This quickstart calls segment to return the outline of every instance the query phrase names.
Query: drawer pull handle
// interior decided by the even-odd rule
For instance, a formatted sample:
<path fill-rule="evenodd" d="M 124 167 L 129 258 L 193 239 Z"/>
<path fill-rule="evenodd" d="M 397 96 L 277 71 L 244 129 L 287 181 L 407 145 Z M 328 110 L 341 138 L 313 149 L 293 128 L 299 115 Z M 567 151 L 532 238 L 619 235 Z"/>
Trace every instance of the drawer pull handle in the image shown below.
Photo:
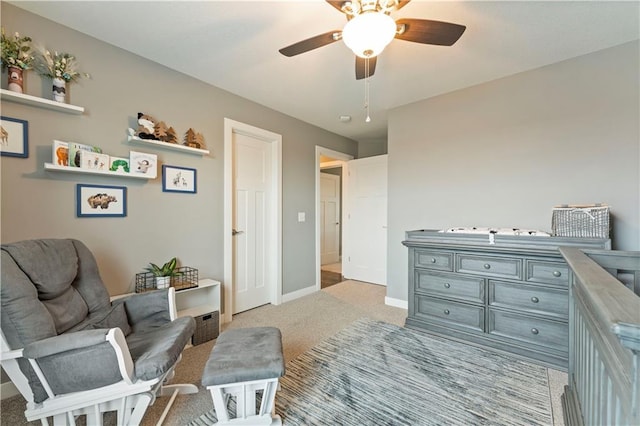
<path fill-rule="evenodd" d="M 561 272 L 556 270 L 557 271 L 553 271 L 553 276 L 556 277 L 560 277 L 562 275 Z"/>
<path fill-rule="evenodd" d="M 432 263 L 436 263 L 436 259 L 435 258 L 431 258 L 430 261 Z"/>
<path fill-rule="evenodd" d="M 487 263 L 486 263 L 483 265 L 484 269 L 488 269 L 487 270 L 491 268 L 491 265 Z"/>
<path fill-rule="evenodd" d="M 448 289 L 448 287 L 449 289 L 451 285 L 449 283 L 445 283 L 444 286 L 444 287 Z"/>
<path fill-rule="evenodd" d="M 538 298 L 534 296 L 534 297 L 531 298 L 531 302 L 536 303 L 540 302 L 539 301 L 539 299 Z"/>
<path fill-rule="evenodd" d="M 449 315 L 450 313 L 451 312 L 447 309 L 445 309 L 444 312 L 445 315 Z"/>
<path fill-rule="evenodd" d="M 539 330 L 536 328 L 532 328 L 531 331 L 531 333 L 535 335 L 539 334 Z"/>

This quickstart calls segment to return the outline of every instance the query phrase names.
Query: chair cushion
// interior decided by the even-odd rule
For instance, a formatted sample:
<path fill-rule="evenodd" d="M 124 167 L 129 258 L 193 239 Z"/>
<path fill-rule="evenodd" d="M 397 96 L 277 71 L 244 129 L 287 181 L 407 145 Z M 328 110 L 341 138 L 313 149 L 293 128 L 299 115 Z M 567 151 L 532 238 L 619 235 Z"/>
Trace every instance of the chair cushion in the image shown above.
<path fill-rule="evenodd" d="M 23 282 L 30 282 L 37 291 L 37 298 L 48 310 L 54 323 L 57 334 L 63 333 L 86 319 L 88 313 L 107 308 L 110 304 L 107 291 L 99 276 L 95 260 L 89 250 L 80 241 L 69 239 L 41 239 L 23 241 L 3 245 L 2 249 L 8 253 L 19 268 L 20 275 L 29 278 Z M 10 281 L 3 281 L 11 284 L 16 277 L 11 277 Z"/>
<path fill-rule="evenodd" d="M 253 327 L 228 330 L 220 334 L 217 340 L 205 367 L 202 378 L 202 385 L 209 386 L 227 384 L 247 381 L 269 379 L 284 376 L 285 369 L 280 330 L 274 327 Z"/>
<path fill-rule="evenodd" d="M 13 349 L 20 349 L 33 342 L 60 334 L 83 322 L 89 313 L 109 308 L 110 304 L 108 293 L 99 275 L 95 259 L 87 247 L 80 241 L 69 239 L 40 239 L 3 244 L 0 251 L 1 257 L 0 280 L 1 306 L 0 310 L 2 329 L 8 344 Z M 47 396 L 35 373 L 25 359 L 19 361 L 20 368 L 27 378 L 32 389 L 35 402 L 42 402 Z"/>
<path fill-rule="evenodd" d="M 168 371 L 177 361 L 183 349 L 195 331 L 195 320 L 190 316 L 178 318 L 172 322 L 164 323 L 154 327 L 148 327 L 141 331 L 134 330 L 126 339 L 134 365 L 136 378 L 146 380 L 154 379 Z"/>
<path fill-rule="evenodd" d="M 128 336 L 132 331 L 131 326 L 129 323 L 124 304 L 115 304 L 110 307 L 93 313 L 89 315 L 86 320 L 67 331 L 67 332 L 71 332 L 83 330 L 102 329 L 107 329 L 119 327 L 125 336 Z"/>

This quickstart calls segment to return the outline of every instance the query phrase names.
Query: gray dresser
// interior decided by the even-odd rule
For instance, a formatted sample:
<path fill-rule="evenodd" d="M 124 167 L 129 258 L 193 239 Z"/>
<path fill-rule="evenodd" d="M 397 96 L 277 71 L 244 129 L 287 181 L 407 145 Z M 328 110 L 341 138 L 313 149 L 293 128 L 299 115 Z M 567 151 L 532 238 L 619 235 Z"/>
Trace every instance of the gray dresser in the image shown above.
<path fill-rule="evenodd" d="M 568 348 L 568 291 L 571 271 L 558 250 L 560 246 L 596 249 L 610 249 L 610 239 L 500 235 L 471 234 L 439 232 L 435 230 L 407 231 L 403 244 L 408 247 L 409 281 L 407 327 L 426 331 L 471 343 L 509 352 L 536 362 L 563 370 L 567 370 Z"/>

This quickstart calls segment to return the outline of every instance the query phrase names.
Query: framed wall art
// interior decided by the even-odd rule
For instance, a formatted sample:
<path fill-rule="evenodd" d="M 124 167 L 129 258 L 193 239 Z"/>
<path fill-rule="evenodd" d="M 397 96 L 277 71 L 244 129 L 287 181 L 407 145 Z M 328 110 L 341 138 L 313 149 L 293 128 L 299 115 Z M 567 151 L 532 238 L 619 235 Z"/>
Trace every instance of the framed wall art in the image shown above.
<path fill-rule="evenodd" d="M 166 165 L 162 165 L 163 185 L 163 192 L 173 192 L 196 193 L 197 191 L 196 169 L 190 168 Z"/>
<path fill-rule="evenodd" d="M 28 121 L 4 116 L 0 116 L 0 154 L 4 156 L 28 158 Z"/>
<path fill-rule="evenodd" d="M 77 217 L 126 217 L 127 213 L 127 188 L 123 186 L 112 186 L 81 184 L 77 184 L 76 191 L 76 209 Z"/>
<path fill-rule="evenodd" d="M 148 176 L 151 179 L 155 179 L 157 175 L 157 156 L 154 154 L 145 153 L 133 151 L 130 151 L 130 173 L 135 174 Z"/>

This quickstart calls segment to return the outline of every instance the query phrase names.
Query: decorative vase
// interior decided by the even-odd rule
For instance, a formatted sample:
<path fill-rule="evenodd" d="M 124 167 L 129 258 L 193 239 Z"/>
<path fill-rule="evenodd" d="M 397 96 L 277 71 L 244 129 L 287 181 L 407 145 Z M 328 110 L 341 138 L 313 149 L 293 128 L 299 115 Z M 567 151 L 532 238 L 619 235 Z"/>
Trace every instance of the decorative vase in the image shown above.
<path fill-rule="evenodd" d="M 8 90 L 19 93 L 23 93 L 23 69 L 19 67 L 9 66 L 8 69 Z"/>
<path fill-rule="evenodd" d="M 157 276 L 156 279 L 156 288 L 159 289 L 165 289 L 170 287 L 171 276 Z"/>
<path fill-rule="evenodd" d="M 53 78 L 53 98 L 55 101 L 64 103 L 66 95 L 66 81 L 61 78 Z"/>

